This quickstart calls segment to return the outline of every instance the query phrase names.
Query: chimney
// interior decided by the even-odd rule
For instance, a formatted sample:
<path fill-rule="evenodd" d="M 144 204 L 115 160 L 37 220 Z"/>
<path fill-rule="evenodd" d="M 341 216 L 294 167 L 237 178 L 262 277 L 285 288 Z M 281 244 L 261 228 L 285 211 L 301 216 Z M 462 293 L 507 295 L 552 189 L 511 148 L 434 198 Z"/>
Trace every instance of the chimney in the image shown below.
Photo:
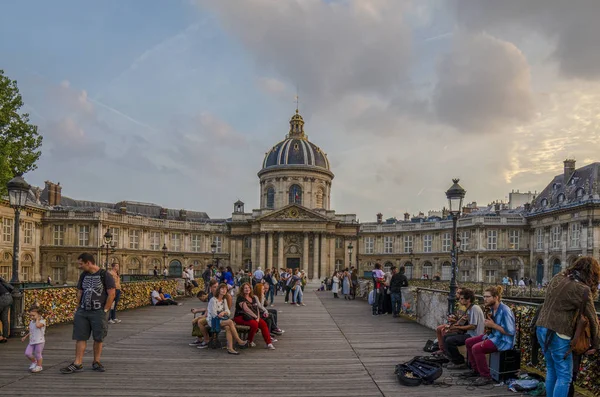
<path fill-rule="evenodd" d="M 160 213 L 160 219 L 167 219 L 168 213 L 168 209 L 166 208 L 161 208 Z"/>
<path fill-rule="evenodd" d="M 53 206 L 54 200 L 54 185 L 53 183 L 49 181 L 45 181 L 45 189 L 47 190 L 48 194 L 48 200 L 47 198 L 48 204 L 49 206 Z"/>
<path fill-rule="evenodd" d="M 566 186 L 568 182 L 572 176 L 575 170 L 575 166 L 576 160 L 572 159 L 568 159 L 564 160 L 564 185 Z"/>
<path fill-rule="evenodd" d="M 179 212 L 179 219 L 182 221 L 186 221 L 187 219 L 187 211 L 185 209 L 181 209 Z"/>
<path fill-rule="evenodd" d="M 531 204 L 530 203 L 526 203 L 525 202 L 524 207 L 525 212 L 530 212 L 531 206 Z"/>
<path fill-rule="evenodd" d="M 377 223 L 380 224 L 382 223 L 382 215 L 383 214 L 379 213 L 377 215 Z"/>
<path fill-rule="evenodd" d="M 404 221 L 410 221 L 410 214 L 407 212 L 405 212 L 404 215 Z"/>
<path fill-rule="evenodd" d="M 59 181 L 57 185 L 55 185 L 55 191 L 54 189 L 55 196 L 54 194 L 55 200 L 54 198 L 55 205 L 59 205 L 61 204 L 61 200 L 62 194 L 61 195 L 62 187 L 61 185 L 60 187 L 60 183 Z"/>

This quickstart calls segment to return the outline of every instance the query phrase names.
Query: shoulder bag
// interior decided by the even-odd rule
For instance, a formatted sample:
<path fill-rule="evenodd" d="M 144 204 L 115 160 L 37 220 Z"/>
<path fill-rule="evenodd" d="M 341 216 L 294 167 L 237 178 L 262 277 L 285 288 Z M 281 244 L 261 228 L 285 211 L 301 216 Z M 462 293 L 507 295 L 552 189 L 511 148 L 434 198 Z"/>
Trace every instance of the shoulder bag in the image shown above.
<path fill-rule="evenodd" d="M 565 355 L 565 359 L 571 351 L 572 353 L 581 355 L 591 348 L 591 333 L 589 320 L 585 315 L 585 307 L 588 302 L 590 290 L 588 287 L 583 295 L 583 299 L 578 313 L 576 319 L 575 331 L 570 343 L 570 350 Z"/>

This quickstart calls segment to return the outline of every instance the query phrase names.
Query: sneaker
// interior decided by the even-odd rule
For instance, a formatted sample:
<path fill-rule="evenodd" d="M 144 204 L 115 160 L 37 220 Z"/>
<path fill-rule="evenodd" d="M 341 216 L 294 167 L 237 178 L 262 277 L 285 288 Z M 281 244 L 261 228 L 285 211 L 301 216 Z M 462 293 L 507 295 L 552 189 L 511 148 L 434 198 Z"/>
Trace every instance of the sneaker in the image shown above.
<path fill-rule="evenodd" d="M 471 384 L 474 386 L 484 386 L 489 385 L 494 383 L 494 382 L 491 378 L 479 377 Z"/>
<path fill-rule="evenodd" d="M 112 320 L 108 320 L 108 323 L 111 324 L 115 324 L 115 321 L 111 319 Z"/>
<path fill-rule="evenodd" d="M 197 340 L 191 343 L 189 343 L 189 346 L 197 346 L 202 344 L 204 342 L 202 341 Z"/>
<path fill-rule="evenodd" d="M 303 303 L 301 303 L 302 306 L 307 306 Z"/>
<path fill-rule="evenodd" d="M 269 344 L 265 347 L 270 350 L 275 350 L 275 348 L 273 344 L 271 344 L 273 343 Z"/>
<path fill-rule="evenodd" d="M 43 367 L 39 366 L 36 365 L 31 371 L 33 373 L 37 373 L 42 371 L 43 369 Z"/>
<path fill-rule="evenodd" d="M 60 369 L 60 372 L 64 374 L 69 374 L 83 371 L 83 365 L 81 364 L 77 365 L 73 363 L 72 363 L 68 366 Z"/>
<path fill-rule="evenodd" d="M 466 364 L 464 363 L 457 364 L 455 363 L 449 363 L 446 367 L 447 369 L 452 370 L 463 370 L 468 368 Z"/>
<path fill-rule="evenodd" d="M 117 323 L 121 323 L 121 320 L 119 319 L 114 319 L 114 322 Z"/>
<path fill-rule="evenodd" d="M 250 342 L 249 345 L 251 347 L 256 347 L 256 344 L 254 342 Z"/>
<path fill-rule="evenodd" d="M 105 372 L 105 369 L 103 365 L 99 362 L 93 362 L 92 367 L 93 370 L 99 372 Z"/>
<path fill-rule="evenodd" d="M 278 340 L 274 338 L 270 338 L 272 339 L 272 343 L 278 342 Z"/>
<path fill-rule="evenodd" d="M 457 375 L 457 377 L 465 379 L 470 378 L 477 378 L 479 377 L 479 373 L 475 371 L 471 370 L 467 371 L 469 372 L 465 372 Z"/>
<path fill-rule="evenodd" d="M 37 366 L 37 363 L 36 362 L 32 362 L 30 366 L 29 367 L 30 372 L 32 370 Z"/>
<path fill-rule="evenodd" d="M 276 331 L 278 330 L 274 330 L 270 333 L 273 335 L 277 335 L 277 336 L 281 335 L 281 332 Z"/>
<path fill-rule="evenodd" d="M 199 349 L 203 349 L 208 347 L 208 343 L 203 341 L 201 342 L 197 345 L 198 350 Z"/>
<path fill-rule="evenodd" d="M 283 334 L 285 331 L 279 328 L 278 327 L 275 331 L 279 333 L 279 334 Z"/>

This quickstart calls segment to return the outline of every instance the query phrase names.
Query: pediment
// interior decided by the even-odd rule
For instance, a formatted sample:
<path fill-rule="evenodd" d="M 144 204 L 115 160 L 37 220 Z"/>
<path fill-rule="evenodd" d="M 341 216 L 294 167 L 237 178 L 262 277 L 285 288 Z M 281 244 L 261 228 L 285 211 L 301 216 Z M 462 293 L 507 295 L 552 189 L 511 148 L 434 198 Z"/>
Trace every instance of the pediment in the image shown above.
<path fill-rule="evenodd" d="M 298 221 L 327 222 L 331 220 L 326 217 L 299 205 L 292 204 L 256 219 L 259 221 Z"/>

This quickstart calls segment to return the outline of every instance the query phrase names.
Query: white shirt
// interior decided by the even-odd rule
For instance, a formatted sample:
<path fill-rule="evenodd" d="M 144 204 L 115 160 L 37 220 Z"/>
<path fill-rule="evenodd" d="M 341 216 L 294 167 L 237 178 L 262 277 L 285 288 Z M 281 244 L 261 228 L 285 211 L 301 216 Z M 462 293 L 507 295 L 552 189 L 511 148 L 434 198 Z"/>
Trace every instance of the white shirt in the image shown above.
<path fill-rule="evenodd" d="M 525 280 L 520 280 L 518 286 L 526 286 L 525 282 L 523 281 Z"/>
<path fill-rule="evenodd" d="M 159 297 L 160 299 L 160 295 L 157 290 L 153 290 L 151 294 L 152 304 L 155 305 L 158 301 Z"/>
<path fill-rule="evenodd" d="M 30 338 L 29 343 L 30 345 L 45 343 L 45 335 L 46 323 L 45 319 L 40 319 L 40 323 L 45 325 L 39 329 L 36 325 L 36 321 L 32 320 L 29 325 Z"/>

